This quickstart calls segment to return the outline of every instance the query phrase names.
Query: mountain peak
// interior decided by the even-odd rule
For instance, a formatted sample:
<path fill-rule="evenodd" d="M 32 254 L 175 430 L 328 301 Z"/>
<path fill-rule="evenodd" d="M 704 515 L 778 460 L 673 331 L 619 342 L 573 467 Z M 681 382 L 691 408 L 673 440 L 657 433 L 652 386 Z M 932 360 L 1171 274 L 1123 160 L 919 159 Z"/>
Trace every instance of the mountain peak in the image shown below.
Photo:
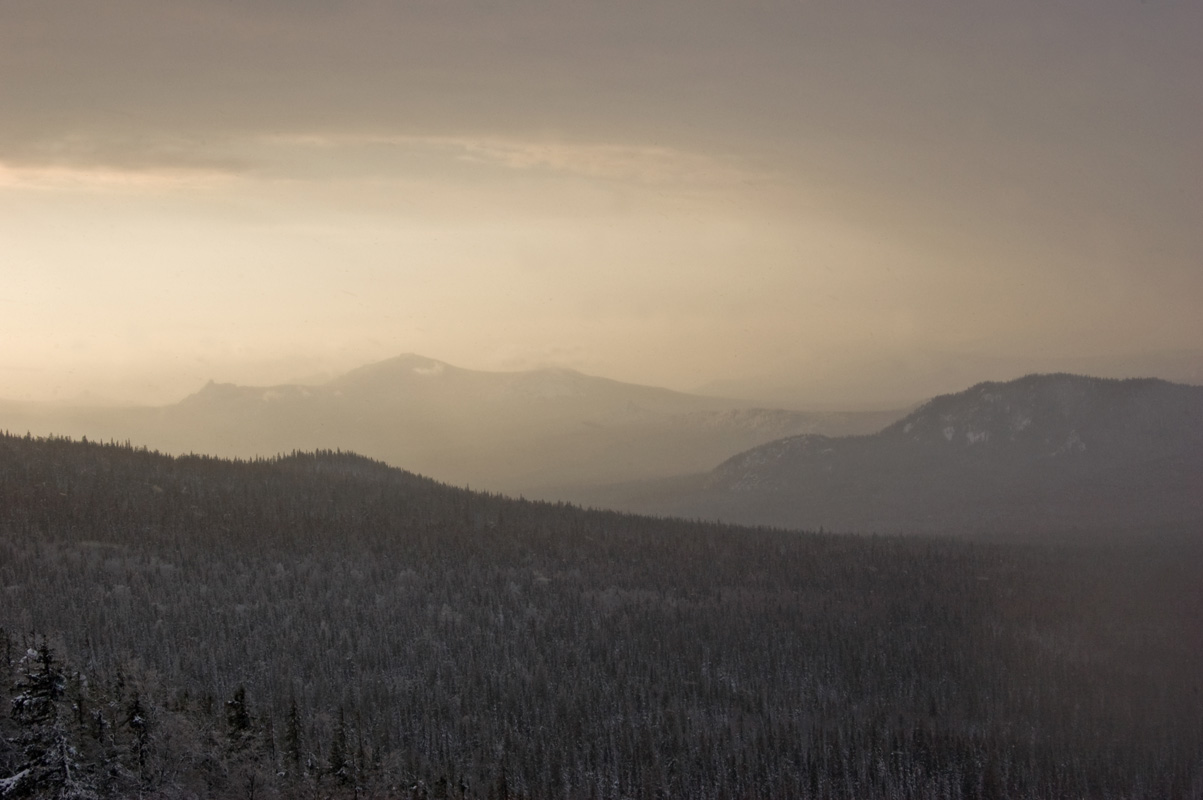
<path fill-rule="evenodd" d="M 181 405 L 209 403 L 230 399 L 241 396 L 245 392 L 245 388 L 233 383 L 220 383 L 210 379 L 197 391 L 180 401 Z"/>
<path fill-rule="evenodd" d="M 365 365 L 348 372 L 330 382 L 331 386 L 342 386 L 383 382 L 409 381 L 438 378 L 454 373 L 461 373 L 465 371 L 438 360 L 411 353 L 405 353 L 395 357 Z"/>
<path fill-rule="evenodd" d="M 968 447 L 1025 446 L 1055 455 L 1087 450 L 1089 436 L 1112 437 L 1120 428 L 1148 433 L 1159 424 L 1156 415 L 1149 414 L 1149 408 L 1173 407 L 1191 395 L 1190 388 L 1157 379 L 1106 379 L 1061 373 L 1028 375 L 1009 382 L 983 382 L 959 393 L 938 396 L 883 431 L 885 437 L 919 443 Z"/>
<path fill-rule="evenodd" d="M 1197 491 L 1203 472 L 1203 388 L 1155 379 L 1101 379 L 1061 373 L 1029 376 L 1003 383 L 981 383 L 959 393 L 936 397 L 905 418 L 870 436 L 827 438 L 801 435 L 764 444 L 727 460 L 701 481 L 634 504 L 641 510 L 756 524 L 866 531 L 997 532 L 1069 530 L 1084 527 L 1137 528 L 1158 525 L 1198 524 L 1203 518 L 1203 500 Z"/>

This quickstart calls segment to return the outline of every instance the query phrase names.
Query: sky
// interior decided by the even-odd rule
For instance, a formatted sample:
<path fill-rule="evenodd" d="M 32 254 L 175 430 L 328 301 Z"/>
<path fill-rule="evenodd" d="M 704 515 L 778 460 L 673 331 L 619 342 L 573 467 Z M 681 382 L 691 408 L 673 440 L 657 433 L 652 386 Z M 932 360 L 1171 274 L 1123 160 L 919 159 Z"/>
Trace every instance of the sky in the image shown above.
<path fill-rule="evenodd" d="M 260 385 L 317 379 L 409 351 L 477 370 L 562 366 L 631 382 L 738 393 L 797 404 L 873 406 L 1067 365 L 1105 374 L 1203 375 L 1203 4 L 1189 0 L 825 2 L 464 2 L 149 0 L 0 0 L 0 398 L 28 401 L 174 403 L 210 379 Z"/>

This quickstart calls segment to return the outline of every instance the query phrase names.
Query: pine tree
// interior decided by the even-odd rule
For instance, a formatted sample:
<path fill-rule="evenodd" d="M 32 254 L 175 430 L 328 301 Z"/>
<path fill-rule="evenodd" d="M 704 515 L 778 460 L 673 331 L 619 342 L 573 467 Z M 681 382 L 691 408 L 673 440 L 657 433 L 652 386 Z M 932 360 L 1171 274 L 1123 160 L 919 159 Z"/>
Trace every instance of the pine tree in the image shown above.
<path fill-rule="evenodd" d="M 131 766 L 141 780 L 145 781 L 147 770 L 147 759 L 149 747 L 149 729 L 146 710 L 141 701 L 139 693 L 135 691 L 126 707 L 124 722 L 132 734 L 131 753 L 133 762 Z"/>
<path fill-rule="evenodd" d="M 260 732 L 256 730 L 247 699 L 245 686 L 239 685 L 230 701 L 225 702 L 226 714 L 230 776 L 231 785 L 240 787 L 243 794 L 248 800 L 252 800 L 267 780 L 260 767 L 263 754 Z"/>
<path fill-rule="evenodd" d="M 78 752 L 69 730 L 69 716 L 61 707 L 66 688 L 66 679 L 50 647 L 44 642 L 35 650 L 30 650 L 22 661 L 23 667 L 11 704 L 11 714 L 18 727 L 18 744 L 21 759 L 14 773 L 3 780 L 6 795 L 32 794 L 60 798 L 91 798 L 96 796 L 91 785 L 91 777 L 78 757 Z"/>
<path fill-rule="evenodd" d="M 290 696 L 290 703 L 284 737 L 284 755 L 290 769 L 294 771 L 299 771 L 301 760 L 301 725 L 295 695 Z"/>
<path fill-rule="evenodd" d="M 244 754 L 250 748 L 253 738 L 252 722 L 246 698 L 245 686 L 239 685 L 232 699 L 226 703 L 227 734 L 231 753 L 238 755 Z"/>
<path fill-rule="evenodd" d="M 329 758 L 328 771 L 337 780 L 340 785 L 347 785 L 350 781 L 350 767 L 347 760 L 347 741 L 345 717 L 344 709 L 340 706 L 339 711 L 338 722 L 334 731 Z"/>
<path fill-rule="evenodd" d="M 5 689 L 9 687 L 14 665 L 14 658 L 15 644 L 11 636 L 6 629 L 0 627 L 0 681 L 2 681 Z"/>

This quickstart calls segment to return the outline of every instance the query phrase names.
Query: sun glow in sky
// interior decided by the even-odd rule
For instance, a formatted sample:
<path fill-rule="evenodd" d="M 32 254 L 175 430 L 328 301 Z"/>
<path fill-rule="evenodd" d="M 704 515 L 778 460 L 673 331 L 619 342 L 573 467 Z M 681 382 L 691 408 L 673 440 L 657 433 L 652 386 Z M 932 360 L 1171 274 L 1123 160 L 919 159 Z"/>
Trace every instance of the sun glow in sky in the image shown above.
<path fill-rule="evenodd" d="M 687 389 L 722 380 L 747 391 L 792 384 L 806 397 L 835 402 L 885 402 L 1080 358 L 1106 360 L 1203 349 L 1203 50 L 1203 5 L 1171 2 L 866 3 L 317 3 L 16 2 L 0 4 L 0 398 L 63 401 L 82 395 L 121 401 L 173 402 L 211 379 L 262 384 L 312 378 L 409 351 L 484 370 L 560 365 L 615 378 Z M 952 354 L 979 371 L 938 387 L 940 354 Z"/>

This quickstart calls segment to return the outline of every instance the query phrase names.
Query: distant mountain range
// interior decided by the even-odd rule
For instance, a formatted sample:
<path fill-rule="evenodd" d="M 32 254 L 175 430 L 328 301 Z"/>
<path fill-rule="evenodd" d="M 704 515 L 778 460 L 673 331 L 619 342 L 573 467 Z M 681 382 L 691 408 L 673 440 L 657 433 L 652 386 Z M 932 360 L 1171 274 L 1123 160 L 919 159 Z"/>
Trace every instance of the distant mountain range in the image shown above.
<path fill-rule="evenodd" d="M 503 373 L 466 370 L 420 356 L 405 355 L 355 370 L 322 385 L 255 387 L 211 383 L 175 405 L 149 408 L 59 408 L 0 403 L 0 429 L 130 442 L 171 453 L 192 452 L 242 458 L 317 449 L 354 451 L 452 484 L 629 511 L 795 528 L 885 532 L 1014 533 L 1203 523 L 1203 388 L 1152 379 L 1111 380 L 1063 374 L 1035 375 L 1004 383 L 983 383 L 963 392 L 937 397 L 903 418 L 902 412 L 821 413 L 759 408 L 731 400 L 617 382 L 559 368 Z"/>
<path fill-rule="evenodd" d="M 357 369 L 321 385 L 243 386 L 211 383 L 175 405 L 149 408 L 59 408 L 10 403 L 0 405 L 0 429 L 130 442 L 172 453 L 194 452 L 231 457 L 270 456 L 295 450 L 346 449 L 450 483 L 555 500 L 581 486 L 657 478 L 709 469 L 737 452 L 787 436 L 809 433 L 835 435 L 872 432 L 898 418 L 903 412 L 816 413 L 754 407 L 749 403 L 618 382 L 558 368 L 504 373 L 467 370 L 416 355 L 405 355 Z"/>
<path fill-rule="evenodd" d="M 794 528 L 862 531 L 1000 533 L 1110 529 L 1203 523 L 1203 388 L 1150 379 L 1114 380 L 1057 374 L 1033 375 L 1005 383 L 983 383 L 961 393 L 938 397 L 874 435 L 832 437 L 814 434 L 785 437 L 730 458 L 711 472 L 661 481 L 631 483 L 576 497 L 578 501 L 645 512 Z"/>

